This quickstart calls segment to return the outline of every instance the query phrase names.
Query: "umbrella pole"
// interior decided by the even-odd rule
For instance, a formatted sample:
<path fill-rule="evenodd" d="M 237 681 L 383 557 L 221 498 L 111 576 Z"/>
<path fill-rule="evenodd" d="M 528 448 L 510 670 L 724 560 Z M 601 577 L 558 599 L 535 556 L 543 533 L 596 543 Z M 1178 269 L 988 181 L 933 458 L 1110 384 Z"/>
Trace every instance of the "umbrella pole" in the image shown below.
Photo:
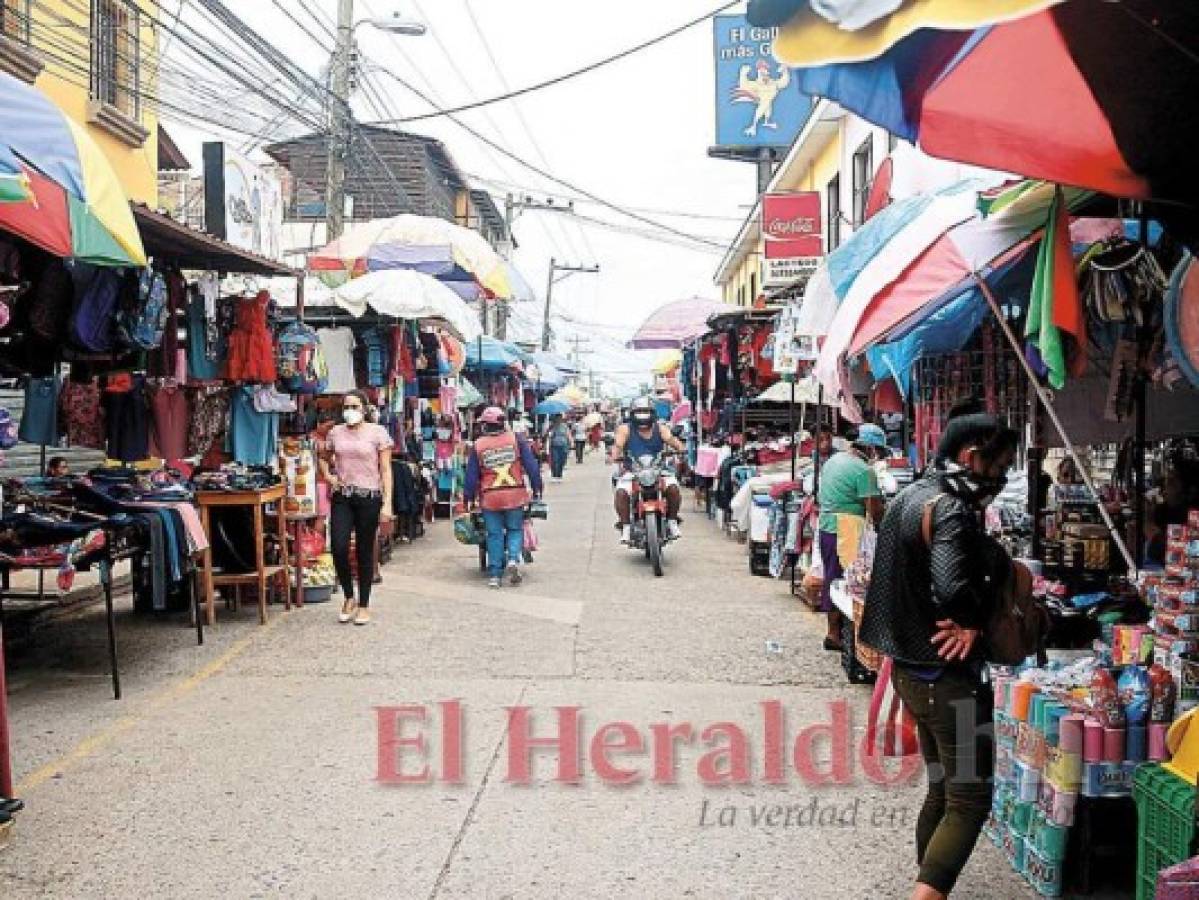
<path fill-rule="evenodd" d="M 1090 474 L 1084 466 L 1055 409 L 1048 393 L 1037 377 L 1021 349 L 1020 343 L 1003 314 L 998 302 L 986 282 L 977 272 L 974 277 L 987 303 L 1009 342 L 1012 350 L 1025 372 L 1041 404 L 1088 489 L 1095 498 L 1099 496 Z M 1128 567 L 1129 573 L 1136 575 L 1138 568 L 1123 538 L 1103 503 L 1099 502 L 1097 506 L 1104 523 Z"/>
<path fill-rule="evenodd" d="M 791 480 L 796 481 L 798 443 L 796 439 L 796 431 L 794 415 L 796 385 L 794 377 L 790 384 L 790 391 L 791 395 L 788 409 L 789 415 L 789 428 L 791 439 Z M 801 428 L 802 426 L 802 416 L 801 418 Z"/>
<path fill-rule="evenodd" d="M 814 449 L 813 490 L 813 497 L 818 495 L 820 476 L 822 464 L 822 460 L 818 449 Z M 819 430 L 823 416 L 823 385 L 821 382 L 818 387 L 816 411 L 817 435 L 817 443 L 818 439 Z"/>

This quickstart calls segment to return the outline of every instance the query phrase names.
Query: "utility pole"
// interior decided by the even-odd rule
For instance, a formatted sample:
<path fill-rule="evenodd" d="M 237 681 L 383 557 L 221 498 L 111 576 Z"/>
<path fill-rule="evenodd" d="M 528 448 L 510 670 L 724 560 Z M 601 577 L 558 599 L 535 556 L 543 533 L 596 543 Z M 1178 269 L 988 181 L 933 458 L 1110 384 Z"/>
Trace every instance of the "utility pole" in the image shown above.
<path fill-rule="evenodd" d="M 558 203 L 551 197 L 541 201 L 529 195 L 516 196 L 509 192 L 505 198 L 505 220 L 507 235 L 506 251 L 503 255 L 510 262 L 516 246 L 513 228 L 516 220 L 522 212 L 530 210 L 538 211 L 574 214 L 574 202 Z M 499 305 L 497 309 L 497 336 L 503 339 L 506 335 L 508 310 L 506 305 Z M 554 274 L 551 268 L 551 280 Z M 551 291 L 547 290 L 547 297 Z"/>
<path fill-rule="evenodd" d="M 548 275 L 543 329 L 542 336 L 542 350 L 547 352 L 550 348 L 552 333 L 551 317 L 553 288 L 555 284 L 569 277 L 573 274 L 583 273 L 590 274 L 598 274 L 600 270 L 599 265 L 585 266 L 559 265 L 555 258 L 551 258 Z M 556 276 L 559 272 L 563 273 L 560 277 Z"/>
<path fill-rule="evenodd" d="M 332 241 L 340 237 L 344 229 L 345 186 L 346 166 L 350 143 L 350 74 L 353 39 L 354 0 L 338 0 L 337 38 L 331 68 L 330 138 L 327 163 L 326 206 L 327 240 Z"/>

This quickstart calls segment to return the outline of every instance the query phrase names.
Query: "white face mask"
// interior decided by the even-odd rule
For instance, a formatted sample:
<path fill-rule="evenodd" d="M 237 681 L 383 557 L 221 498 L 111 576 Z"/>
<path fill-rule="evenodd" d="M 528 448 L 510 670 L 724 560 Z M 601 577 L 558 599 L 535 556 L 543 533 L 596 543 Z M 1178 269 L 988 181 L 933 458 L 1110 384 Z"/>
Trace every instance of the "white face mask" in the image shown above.
<path fill-rule="evenodd" d="M 347 425 L 354 426 L 360 424 L 364 418 L 363 412 L 359 409 L 348 408 L 343 410 L 343 419 Z"/>

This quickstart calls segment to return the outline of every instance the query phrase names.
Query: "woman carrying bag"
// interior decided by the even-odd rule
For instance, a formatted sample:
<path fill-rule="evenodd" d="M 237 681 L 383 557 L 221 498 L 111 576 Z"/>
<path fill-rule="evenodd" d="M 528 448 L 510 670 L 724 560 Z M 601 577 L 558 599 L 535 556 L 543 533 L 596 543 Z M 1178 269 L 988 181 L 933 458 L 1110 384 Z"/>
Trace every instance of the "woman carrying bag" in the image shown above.
<path fill-rule="evenodd" d="M 1011 591 L 1017 572 L 1003 548 L 983 531 L 982 511 L 1001 491 L 1017 448 L 1018 434 L 993 415 L 971 413 L 948 421 L 933 468 L 891 502 L 879 528 L 873 571 L 860 629 L 860 641 L 893 659 L 892 684 L 915 721 L 920 749 L 928 770 L 928 791 L 916 826 L 918 874 L 912 900 L 931 900 L 948 896 L 971 853 L 991 808 L 993 763 L 992 692 L 982 678 L 987 660 L 1011 663 L 1011 656 L 1034 652 L 1041 617 L 1032 613 L 1019 624 L 1032 626 L 1031 640 L 1012 640 L 1015 618 Z"/>

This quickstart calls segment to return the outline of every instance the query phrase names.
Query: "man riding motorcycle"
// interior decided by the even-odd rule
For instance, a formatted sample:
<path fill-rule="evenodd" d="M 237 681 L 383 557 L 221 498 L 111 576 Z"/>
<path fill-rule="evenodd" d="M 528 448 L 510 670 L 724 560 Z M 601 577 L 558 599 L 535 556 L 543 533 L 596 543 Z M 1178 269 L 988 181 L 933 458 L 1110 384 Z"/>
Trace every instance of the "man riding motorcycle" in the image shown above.
<path fill-rule="evenodd" d="M 669 427 L 659 422 L 654 404 L 649 398 L 641 398 L 634 402 L 631 408 L 628 422 L 620 425 L 615 433 L 610 459 L 622 467 L 616 486 L 615 505 L 621 536 L 621 543 L 628 544 L 631 539 L 631 497 L 633 476 L 627 469 L 626 459 L 638 459 L 645 456 L 657 457 L 667 447 L 679 453 L 684 452 L 684 445 L 671 431 Z M 683 501 L 678 479 L 668 472 L 663 477 L 667 507 L 667 521 L 668 537 L 673 540 L 679 537 L 679 512 Z"/>

